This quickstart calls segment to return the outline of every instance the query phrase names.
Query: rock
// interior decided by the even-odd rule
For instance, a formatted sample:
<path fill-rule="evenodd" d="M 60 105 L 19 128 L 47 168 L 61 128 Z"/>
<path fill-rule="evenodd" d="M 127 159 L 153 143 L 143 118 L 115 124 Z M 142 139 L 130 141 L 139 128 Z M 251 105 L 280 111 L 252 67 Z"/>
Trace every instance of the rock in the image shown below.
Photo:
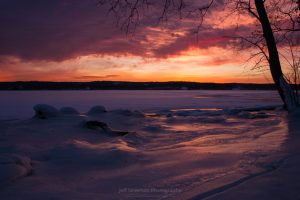
<path fill-rule="evenodd" d="M 106 113 L 107 111 L 104 106 L 102 106 L 98 105 L 100 106 L 95 106 L 90 109 L 87 114 L 90 115 L 96 115 Z"/>
<path fill-rule="evenodd" d="M 86 123 L 85 121 L 85 126 L 90 129 L 96 130 L 100 130 L 106 132 L 104 133 L 108 133 L 111 136 L 123 136 L 129 133 L 128 131 L 122 131 L 116 130 L 112 130 L 106 123 L 98 121 L 87 121 Z"/>
<path fill-rule="evenodd" d="M 35 111 L 35 117 L 37 117 L 41 119 L 45 119 L 59 116 L 59 111 L 55 108 L 49 105 L 43 104 L 37 104 L 39 105 L 35 105 L 33 108 Z"/>
<path fill-rule="evenodd" d="M 68 115 L 78 115 L 79 113 L 77 110 L 71 107 L 62 107 L 60 110 L 61 113 Z"/>
<path fill-rule="evenodd" d="M 1 154 L 0 157 L 0 183 L 8 182 L 11 181 L 15 181 L 15 180 L 29 175 L 32 173 L 32 169 L 31 162 L 30 158 L 13 154 Z"/>

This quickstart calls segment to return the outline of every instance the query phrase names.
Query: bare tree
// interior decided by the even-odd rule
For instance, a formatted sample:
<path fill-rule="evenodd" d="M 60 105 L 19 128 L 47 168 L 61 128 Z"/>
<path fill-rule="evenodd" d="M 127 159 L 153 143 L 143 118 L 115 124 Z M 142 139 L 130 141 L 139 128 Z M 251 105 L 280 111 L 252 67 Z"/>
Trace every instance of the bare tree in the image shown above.
<path fill-rule="evenodd" d="M 296 47 L 293 44 L 289 43 L 289 46 L 287 50 L 286 50 L 288 54 L 287 56 L 283 55 L 283 57 L 290 68 L 290 74 L 289 72 L 286 76 L 287 81 L 291 84 L 294 85 L 294 89 L 296 94 L 296 98 L 299 98 L 299 94 L 300 76 L 300 57 L 296 55 L 298 51 L 299 54 L 299 47 Z M 294 49 L 296 48 L 296 50 Z M 298 100 L 299 102 L 299 99 Z"/>
<path fill-rule="evenodd" d="M 140 19 L 147 10 L 156 9 L 161 8 L 159 20 L 166 20 L 174 15 L 171 14 L 177 14 L 180 18 L 192 16 L 198 18 L 198 31 L 200 30 L 203 20 L 207 14 L 215 9 L 222 7 L 230 9 L 232 14 L 236 14 L 241 15 L 245 13 L 255 19 L 258 25 L 250 35 L 237 37 L 245 42 L 258 49 L 258 51 L 250 56 L 250 59 L 256 59 L 255 66 L 260 66 L 263 62 L 268 64 L 273 80 L 286 109 L 291 112 L 300 111 L 300 104 L 297 91 L 293 89 L 289 83 L 299 84 L 299 54 L 297 46 L 300 44 L 300 0 L 210 0 L 206 1 L 188 0 L 98 0 L 99 4 L 108 6 L 109 11 L 114 13 L 120 20 L 121 26 L 128 31 L 132 25 L 136 26 Z M 293 77 L 284 75 L 281 60 L 286 60 L 292 68 Z M 291 50 L 289 58 L 281 54 L 279 50 L 287 47 Z"/>

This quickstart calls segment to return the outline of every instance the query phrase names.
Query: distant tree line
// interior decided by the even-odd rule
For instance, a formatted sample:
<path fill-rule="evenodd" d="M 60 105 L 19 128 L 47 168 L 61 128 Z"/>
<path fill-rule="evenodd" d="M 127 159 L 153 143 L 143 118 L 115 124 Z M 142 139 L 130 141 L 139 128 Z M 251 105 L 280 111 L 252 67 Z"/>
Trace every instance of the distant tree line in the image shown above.
<path fill-rule="evenodd" d="M 131 82 L 109 81 L 81 82 L 45 82 L 32 81 L 28 82 L 0 82 L 0 90 L 274 90 L 277 88 L 272 84 L 257 84 L 235 83 L 209 83 L 187 82 Z M 295 85 L 292 86 L 295 87 Z"/>

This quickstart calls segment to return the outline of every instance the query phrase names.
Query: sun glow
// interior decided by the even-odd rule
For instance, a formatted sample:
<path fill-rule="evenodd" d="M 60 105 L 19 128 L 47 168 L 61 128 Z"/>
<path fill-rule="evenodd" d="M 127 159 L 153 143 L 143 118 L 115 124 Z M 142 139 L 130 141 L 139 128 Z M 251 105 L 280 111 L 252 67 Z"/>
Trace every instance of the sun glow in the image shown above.
<path fill-rule="evenodd" d="M 236 59 L 232 59 L 234 52 L 215 47 L 204 49 L 191 48 L 176 55 L 170 56 L 166 58 L 156 58 L 136 56 L 131 55 L 107 56 L 92 55 L 79 57 L 59 62 L 49 62 L 45 61 L 27 62 L 14 58 L 10 58 L 14 62 L 7 62 L 0 64 L 2 66 L 7 66 L 6 70 L 2 67 L 1 81 L 15 81 L 20 80 L 27 81 L 31 80 L 48 81 L 97 81 L 101 80 L 124 81 L 185 81 L 208 82 L 268 82 L 264 74 L 254 72 L 249 69 L 245 69 L 241 63 L 242 56 Z"/>

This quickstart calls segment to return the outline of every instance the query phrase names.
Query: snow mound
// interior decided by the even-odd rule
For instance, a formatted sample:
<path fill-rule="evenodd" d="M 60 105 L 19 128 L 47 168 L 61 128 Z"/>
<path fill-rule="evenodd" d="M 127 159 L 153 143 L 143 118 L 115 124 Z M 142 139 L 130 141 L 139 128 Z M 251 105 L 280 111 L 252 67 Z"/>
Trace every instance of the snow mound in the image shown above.
<path fill-rule="evenodd" d="M 29 175 L 32 171 L 31 161 L 30 158 L 23 156 L 12 154 L 4 154 L 0 155 L 0 183 L 3 183 L 16 180 L 25 176 Z"/>
<path fill-rule="evenodd" d="M 75 108 L 71 107 L 62 107 L 60 110 L 61 113 L 68 115 L 78 115 L 79 113 Z"/>
<path fill-rule="evenodd" d="M 111 111 L 111 113 L 120 115 L 130 117 L 143 117 L 145 116 L 144 113 L 140 112 L 142 111 L 132 110 L 122 109 L 119 109 Z"/>
<path fill-rule="evenodd" d="M 88 112 L 87 114 L 90 115 L 96 115 L 106 113 L 107 111 L 105 107 L 100 105 L 99 105 L 92 107 Z"/>
<path fill-rule="evenodd" d="M 39 105 L 35 105 L 33 108 L 35 111 L 35 117 L 42 119 L 45 119 L 59 116 L 59 111 L 55 108 L 49 105 L 43 104 L 37 104 Z"/>

